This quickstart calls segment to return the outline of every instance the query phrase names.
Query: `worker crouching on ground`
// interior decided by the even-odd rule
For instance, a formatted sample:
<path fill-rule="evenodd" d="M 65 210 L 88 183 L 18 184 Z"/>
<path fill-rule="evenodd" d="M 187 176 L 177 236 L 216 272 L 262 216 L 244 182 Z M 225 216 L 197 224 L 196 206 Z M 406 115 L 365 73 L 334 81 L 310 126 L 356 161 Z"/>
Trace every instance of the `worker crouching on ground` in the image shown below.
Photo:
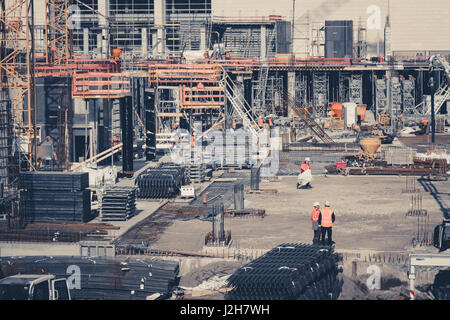
<path fill-rule="evenodd" d="M 312 175 L 310 167 L 310 158 L 305 158 L 304 162 L 301 164 L 297 184 L 297 189 L 304 188 L 312 188 L 311 184 L 310 183 L 312 180 Z"/>
<path fill-rule="evenodd" d="M 318 245 L 320 241 L 320 234 L 319 217 L 321 212 L 320 210 L 320 206 L 319 202 L 315 202 L 313 205 L 313 209 L 311 214 L 312 224 L 312 229 L 314 233 L 313 240 L 313 245 Z"/>
<path fill-rule="evenodd" d="M 331 209 L 329 201 L 325 201 L 325 206 L 320 214 L 319 213 L 318 223 L 321 228 L 321 244 L 324 245 L 330 245 L 330 246 L 335 243 L 332 240 L 332 228 L 335 221 L 335 214 L 333 210 Z M 325 241 L 325 235 L 327 235 L 327 241 Z"/>

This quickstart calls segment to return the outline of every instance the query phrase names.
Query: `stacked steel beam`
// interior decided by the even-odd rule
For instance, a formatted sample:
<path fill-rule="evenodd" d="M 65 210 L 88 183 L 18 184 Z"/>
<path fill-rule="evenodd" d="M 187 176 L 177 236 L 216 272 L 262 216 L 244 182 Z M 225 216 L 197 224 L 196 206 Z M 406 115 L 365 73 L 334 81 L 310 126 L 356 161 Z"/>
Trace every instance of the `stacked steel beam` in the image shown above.
<path fill-rule="evenodd" d="M 234 288 L 225 296 L 229 300 L 258 300 L 262 299 L 273 300 L 329 300 L 338 298 L 342 285 L 342 281 L 338 276 L 340 270 L 338 266 L 341 256 L 335 253 L 331 247 L 302 244 L 282 244 L 255 260 L 236 271 L 228 280 L 228 285 Z"/>
<path fill-rule="evenodd" d="M 101 211 L 101 221 L 125 221 L 135 215 L 136 211 L 136 187 L 115 186 L 108 189 L 104 192 L 102 196 Z"/>
<path fill-rule="evenodd" d="M 43 221 L 67 221 L 86 222 L 91 219 L 90 192 L 87 188 L 89 185 L 89 178 L 88 173 L 37 172 L 25 172 L 20 174 L 19 178 L 20 198 L 20 203 L 23 216 L 26 222 Z"/>
<path fill-rule="evenodd" d="M 137 197 L 141 199 L 154 198 L 169 198 L 174 197 L 179 194 L 180 189 L 184 182 L 184 176 L 185 168 L 180 166 L 165 165 L 160 167 L 147 169 L 138 176 L 135 183 L 138 188 L 138 192 Z"/>
<path fill-rule="evenodd" d="M 67 278 L 72 299 L 77 300 L 145 300 L 148 296 L 158 293 L 164 298 L 170 294 L 176 283 L 179 270 L 179 262 L 167 261 L 146 258 L 135 259 L 127 258 L 89 257 L 69 257 L 65 256 L 51 257 L 35 256 L 37 257 L 6 257 L 0 258 L 0 269 L 5 277 L 20 273 L 25 274 L 52 274 L 59 278 Z"/>

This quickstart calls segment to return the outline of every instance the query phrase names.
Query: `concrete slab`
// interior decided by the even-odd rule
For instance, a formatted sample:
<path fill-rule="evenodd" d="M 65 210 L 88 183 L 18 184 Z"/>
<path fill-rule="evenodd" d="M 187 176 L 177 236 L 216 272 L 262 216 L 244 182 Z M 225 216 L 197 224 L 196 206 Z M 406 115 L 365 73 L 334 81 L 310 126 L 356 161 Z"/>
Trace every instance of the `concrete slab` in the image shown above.
<path fill-rule="evenodd" d="M 336 213 L 336 223 L 333 229 L 333 237 L 338 251 L 401 252 L 412 249 L 411 239 L 417 235 L 417 217 L 405 217 L 411 202 L 411 194 L 401 194 L 405 184 L 405 177 L 387 176 L 334 176 L 314 175 L 313 189 L 305 190 L 295 189 L 296 177 L 289 176 L 282 177 L 277 181 L 264 181 L 260 184 L 261 189 L 278 189 L 278 194 L 245 194 L 246 201 L 253 208 L 266 210 L 266 218 L 225 218 L 225 230 L 231 230 L 233 247 L 263 249 L 269 249 L 281 243 L 292 242 L 311 243 L 313 235 L 310 218 L 313 202 L 318 201 L 322 204 L 328 199 Z M 202 250 L 206 233 L 212 230 L 211 223 L 197 220 L 190 221 L 175 221 L 162 235 L 154 247 L 166 250 L 184 250 L 193 252 Z M 423 191 L 422 187 L 417 183 L 423 194 L 423 208 L 428 210 L 428 228 L 431 236 L 434 226 L 442 221 L 443 215 L 440 206 L 431 195 Z M 449 182 L 432 182 L 440 192 L 446 195 L 450 190 Z M 419 247 L 415 249 L 436 250 L 429 247 Z"/>

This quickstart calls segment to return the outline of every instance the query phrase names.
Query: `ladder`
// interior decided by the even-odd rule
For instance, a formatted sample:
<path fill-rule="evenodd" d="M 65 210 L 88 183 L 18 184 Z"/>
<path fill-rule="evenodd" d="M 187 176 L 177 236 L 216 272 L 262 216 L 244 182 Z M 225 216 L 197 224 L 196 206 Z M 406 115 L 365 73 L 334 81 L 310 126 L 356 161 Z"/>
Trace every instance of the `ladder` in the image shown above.
<path fill-rule="evenodd" d="M 223 70 L 223 79 L 219 80 L 219 85 L 224 88 L 226 95 L 227 100 L 230 102 L 234 110 L 242 120 L 244 124 L 250 131 L 254 137 L 258 137 L 259 128 L 256 122 L 251 113 L 251 109 L 247 102 L 242 94 L 236 92 L 233 88 L 233 83 L 231 79 L 225 70 Z"/>
<path fill-rule="evenodd" d="M 312 118 L 310 113 L 308 112 L 306 107 L 302 107 L 292 96 L 285 92 L 285 96 L 289 106 L 291 106 L 293 111 L 294 117 L 296 116 L 302 119 L 305 123 L 311 130 L 320 140 L 326 144 L 331 145 L 337 143 L 332 139 L 331 139 L 317 122 Z"/>
<path fill-rule="evenodd" d="M 265 96 L 268 77 L 268 73 L 269 69 L 267 62 L 265 60 L 260 67 L 258 80 L 256 93 L 255 95 L 253 104 L 255 107 L 254 109 L 258 116 L 265 111 Z"/>
<path fill-rule="evenodd" d="M 445 102 L 449 99 L 450 99 L 450 88 L 448 85 L 444 85 L 436 92 L 434 98 L 435 110 L 435 114 L 438 114 L 441 108 Z M 429 115 L 431 114 L 431 108 L 430 106 L 427 110 L 426 114 Z"/>
<path fill-rule="evenodd" d="M 445 58 L 440 55 L 430 57 L 430 68 L 440 67 L 443 68 L 447 79 L 447 84 L 445 84 L 435 93 L 435 97 L 434 101 L 435 105 L 435 113 L 438 113 L 443 104 L 450 98 L 450 66 L 449 62 Z M 429 108 L 425 114 L 431 114 L 431 109 Z"/>
<path fill-rule="evenodd" d="M 264 116 L 265 111 L 265 102 L 266 90 L 268 78 L 269 67 L 267 58 L 263 59 L 265 60 L 261 60 L 261 64 L 258 77 L 257 88 L 253 103 L 255 112 L 258 113 L 258 117 L 262 112 Z M 266 43 L 266 47 L 270 47 L 272 43 L 275 39 L 276 33 L 276 29 L 274 29 L 270 37 L 268 42 Z M 267 57 L 268 52 L 265 47 L 266 53 Z"/>

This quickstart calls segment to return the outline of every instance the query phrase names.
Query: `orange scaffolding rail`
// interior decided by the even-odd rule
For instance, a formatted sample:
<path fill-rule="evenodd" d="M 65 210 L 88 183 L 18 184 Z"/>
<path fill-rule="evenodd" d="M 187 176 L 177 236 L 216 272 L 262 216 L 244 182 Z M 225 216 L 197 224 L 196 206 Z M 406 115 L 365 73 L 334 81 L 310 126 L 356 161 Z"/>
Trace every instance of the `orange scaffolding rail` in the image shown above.
<path fill-rule="evenodd" d="M 220 87 L 206 87 L 202 88 L 194 87 L 188 87 L 183 84 L 181 94 L 182 94 L 181 105 L 182 108 L 193 108 L 212 107 L 216 107 L 218 108 L 224 105 L 225 101 L 225 95 L 224 88 Z"/>
<path fill-rule="evenodd" d="M 70 59 L 67 64 L 62 65 L 46 64 L 42 63 L 35 66 L 35 73 L 36 77 L 63 77 L 72 76 L 72 73 L 76 71 L 79 72 L 87 71 L 94 72 L 115 73 L 119 73 L 121 69 L 120 65 L 117 61 L 109 59 Z"/>
<path fill-rule="evenodd" d="M 80 72 L 74 71 L 72 85 L 72 96 L 75 98 L 120 98 L 131 93 L 129 78 L 122 73 L 89 72 Z"/>
<path fill-rule="evenodd" d="M 176 64 L 150 64 L 148 68 L 149 83 L 165 84 L 176 83 L 216 83 L 220 80 L 222 72 L 220 66 L 206 63 L 202 64 L 183 64 L 180 63 Z"/>

